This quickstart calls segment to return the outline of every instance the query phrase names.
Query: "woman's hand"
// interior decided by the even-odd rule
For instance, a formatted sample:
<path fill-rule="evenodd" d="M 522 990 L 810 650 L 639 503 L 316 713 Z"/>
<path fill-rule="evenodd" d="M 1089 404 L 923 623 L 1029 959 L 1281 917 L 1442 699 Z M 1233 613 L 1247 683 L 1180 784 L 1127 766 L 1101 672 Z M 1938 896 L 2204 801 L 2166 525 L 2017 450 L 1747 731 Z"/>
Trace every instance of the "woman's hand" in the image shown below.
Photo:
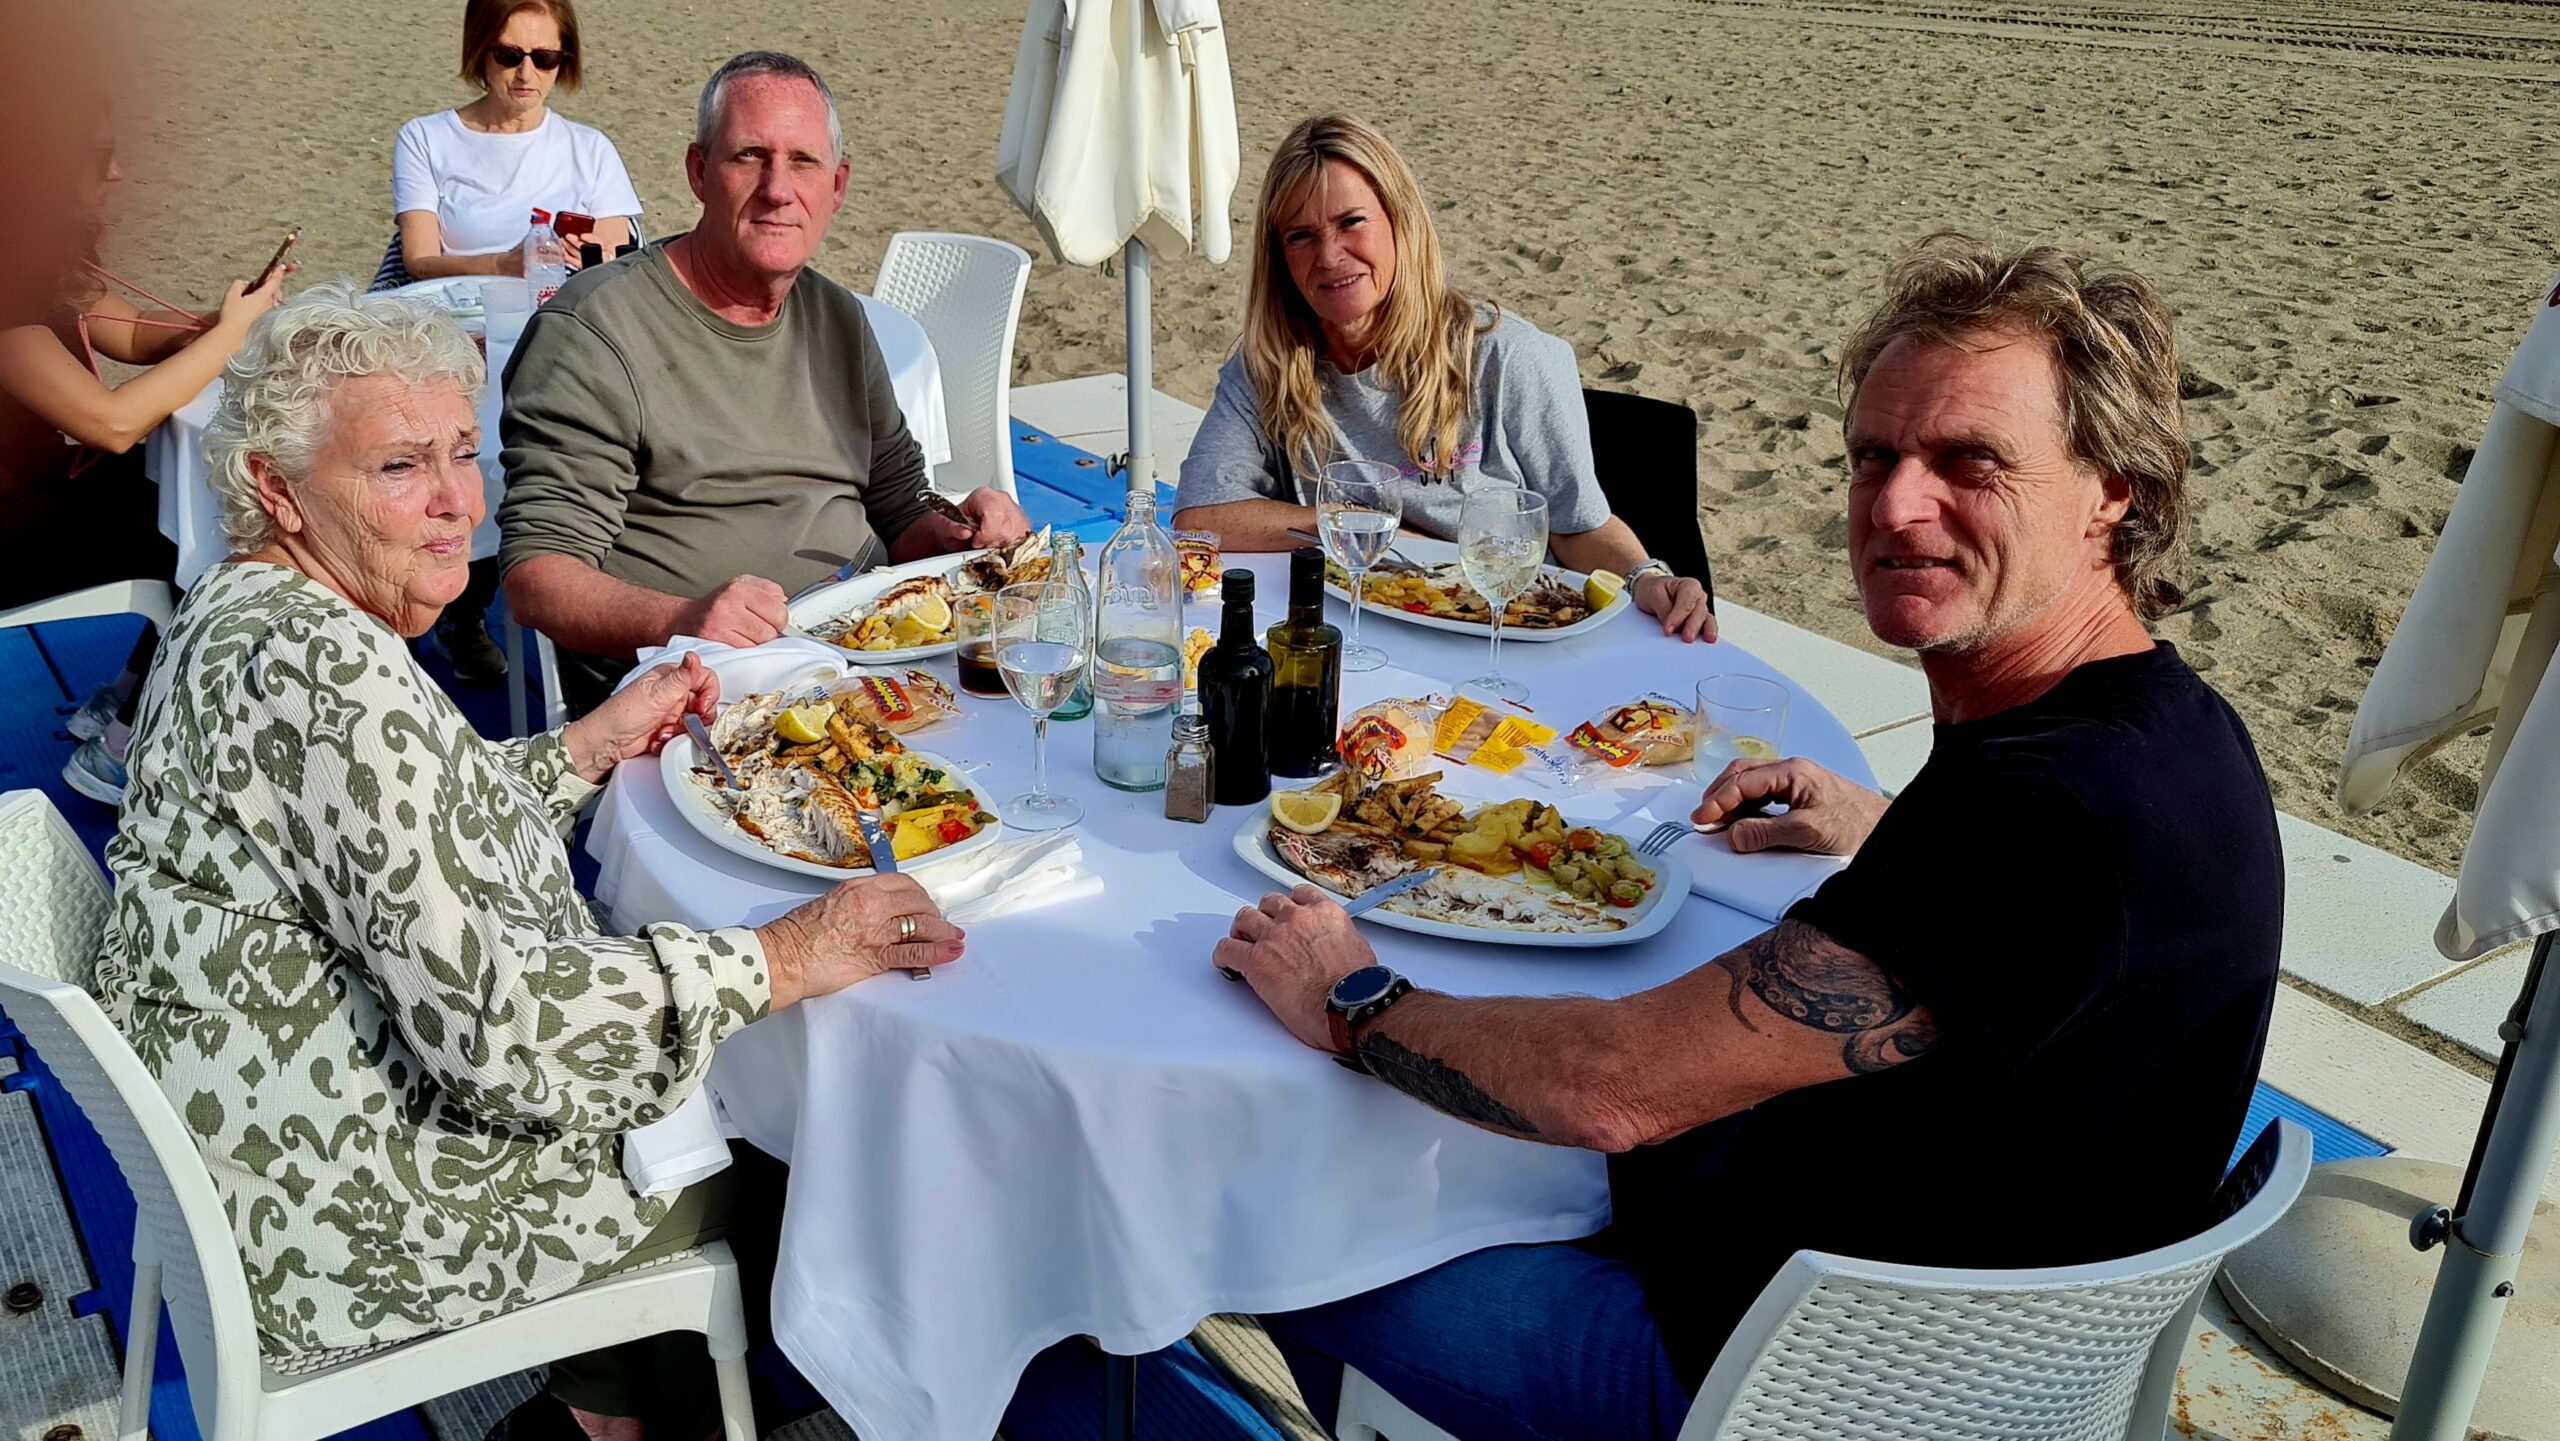
<path fill-rule="evenodd" d="M 777 1011 L 806 998 L 830 993 L 890 969 L 938 966 L 960 957 L 965 947 L 964 933 L 947 921 L 920 885 L 905 874 L 885 874 L 849 880 L 757 930 L 767 955 L 772 990 L 771 1009 Z"/>
<path fill-rule="evenodd" d="M 1637 609 L 1660 620 L 1664 635 L 1677 635 L 1685 642 L 1717 640 L 1718 628 L 1703 585 L 1694 578 L 1666 576 L 1655 571 L 1639 578 L 1634 588 L 1634 603 Z"/>
<path fill-rule="evenodd" d="M 244 334 L 251 323 L 282 302 L 284 277 L 298 267 L 290 262 L 277 267 L 264 284 L 253 290 L 248 289 L 245 281 L 231 283 L 226 291 L 215 328 L 228 330 L 236 334 Z"/>
<path fill-rule="evenodd" d="M 681 731 L 687 712 L 709 721 L 715 712 L 719 696 L 718 678 L 689 653 L 680 662 L 656 666 L 614 694 L 593 711 L 563 728 L 562 737 L 574 770 L 589 783 L 600 783 L 619 761 L 654 751 Z"/>
<path fill-rule="evenodd" d="M 1855 852 L 1881 820 L 1889 804 L 1884 796 L 1800 757 L 1771 761 L 1742 759 L 1731 762 L 1706 789 L 1690 821 L 1702 826 L 1725 821 L 1754 802 L 1786 804 L 1788 812 L 1781 816 L 1750 815 L 1731 822 L 1725 834 L 1733 851 L 1746 853 L 1779 848 L 1841 856 Z"/>

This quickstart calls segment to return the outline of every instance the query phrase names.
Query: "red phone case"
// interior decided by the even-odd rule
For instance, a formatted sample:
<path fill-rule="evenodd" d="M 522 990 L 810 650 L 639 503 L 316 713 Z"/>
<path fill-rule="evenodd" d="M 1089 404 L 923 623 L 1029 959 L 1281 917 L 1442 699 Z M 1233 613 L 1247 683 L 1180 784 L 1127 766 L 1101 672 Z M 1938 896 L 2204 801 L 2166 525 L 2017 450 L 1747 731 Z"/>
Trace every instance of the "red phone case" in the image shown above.
<path fill-rule="evenodd" d="M 564 238 L 574 234 L 589 234 L 594 230 L 597 221 L 592 217 L 572 212 L 559 212 L 554 215 L 552 224 L 556 234 Z"/>

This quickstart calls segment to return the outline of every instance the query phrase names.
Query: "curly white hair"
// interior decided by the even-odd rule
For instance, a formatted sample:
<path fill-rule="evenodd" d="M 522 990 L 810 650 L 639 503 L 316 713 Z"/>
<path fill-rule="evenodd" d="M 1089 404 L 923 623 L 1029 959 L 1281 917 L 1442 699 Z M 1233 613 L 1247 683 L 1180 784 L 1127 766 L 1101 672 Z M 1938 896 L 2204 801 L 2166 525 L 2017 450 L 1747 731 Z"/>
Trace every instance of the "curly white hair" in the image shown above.
<path fill-rule="evenodd" d="M 292 485 L 300 485 L 329 438 L 331 392 L 344 380 L 388 374 L 416 387 L 447 380 L 457 383 L 476 409 L 483 388 L 485 364 L 476 346 L 447 314 L 393 296 L 361 294 L 351 281 L 317 285 L 258 320 L 223 372 L 222 397 L 206 433 L 211 487 L 222 508 L 224 532 L 234 554 L 253 552 L 271 542 L 274 522 L 260 500 L 250 458 L 265 455 Z"/>

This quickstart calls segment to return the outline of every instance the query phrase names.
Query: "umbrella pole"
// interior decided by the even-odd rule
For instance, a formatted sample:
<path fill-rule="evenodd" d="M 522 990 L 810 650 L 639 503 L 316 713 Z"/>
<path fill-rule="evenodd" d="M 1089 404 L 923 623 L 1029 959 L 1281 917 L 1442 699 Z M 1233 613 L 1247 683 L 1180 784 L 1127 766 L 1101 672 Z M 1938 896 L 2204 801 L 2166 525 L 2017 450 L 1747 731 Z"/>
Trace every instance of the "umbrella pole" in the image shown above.
<path fill-rule="evenodd" d="M 2412 1361 L 2392 1434 L 2394 1441 L 2463 1441 L 2492 1355 L 2545 1175 L 2560 1143 L 2560 985 L 2541 985 L 2557 933 L 2547 932 L 2537 940 L 2523 988 L 2502 1034 L 2506 1043 L 2455 1214 L 2441 1236 L 2447 1247 Z"/>
<path fill-rule="evenodd" d="M 1141 241 L 1132 237 L 1124 246 L 1124 275 L 1127 345 L 1127 405 L 1128 459 L 1126 481 L 1130 494 L 1154 495 L 1156 461 L 1152 430 L 1151 276 L 1149 251 Z"/>

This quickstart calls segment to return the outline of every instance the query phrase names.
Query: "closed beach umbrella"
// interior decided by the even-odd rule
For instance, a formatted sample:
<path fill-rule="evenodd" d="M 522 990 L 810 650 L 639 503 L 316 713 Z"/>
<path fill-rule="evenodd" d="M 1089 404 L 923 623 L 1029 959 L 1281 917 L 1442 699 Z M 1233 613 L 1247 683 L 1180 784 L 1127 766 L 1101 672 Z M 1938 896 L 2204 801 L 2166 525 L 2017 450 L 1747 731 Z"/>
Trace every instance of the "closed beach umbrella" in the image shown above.
<path fill-rule="evenodd" d="M 1210 263 L 1225 263 L 1231 248 L 1228 208 L 1238 177 L 1239 147 L 1225 40 L 1216 0 L 1030 0 L 997 153 L 999 184 L 1030 215 L 1062 264 L 1096 266 L 1115 254 L 1124 256 L 1128 339 L 1130 488 L 1152 487 L 1156 470 L 1148 398 L 1152 395 L 1150 253 L 1180 254 L 1196 246 Z"/>
<path fill-rule="evenodd" d="M 2430 562 L 2361 702 L 2341 772 L 2339 798 L 2353 812 L 2379 804 L 2401 767 L 2485 722 L 2495 725 L 2455 899 L 2435 929 L 2435 945 L 2450 960 L 2468 960 L 2519 940 L 2538 938 L 2470 1164 L 2448 1213 L 2419 1223 L 2445 1250 L 2402 1396 L 2394 1437 L 2450 1441 L 2464 1437 L 2516 1279 L 2538 1194 L 2560 1138 L 2560 983 L 2541 985 L 2560 916 L 2560 680 L 2549 677 L 2560 621 L 2560 281 L 2537 298 L 2537 316 L 2497 390 L 2497 404 Z"/>

